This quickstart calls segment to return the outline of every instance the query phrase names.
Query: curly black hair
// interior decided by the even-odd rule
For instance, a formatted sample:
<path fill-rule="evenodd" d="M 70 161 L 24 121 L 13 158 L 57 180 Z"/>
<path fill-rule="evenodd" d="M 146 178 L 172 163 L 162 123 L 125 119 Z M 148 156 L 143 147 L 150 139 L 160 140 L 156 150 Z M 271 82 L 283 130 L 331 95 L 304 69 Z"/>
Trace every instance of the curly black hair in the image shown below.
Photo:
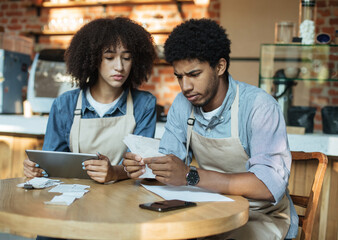
<path fill-rule="evenodd" d="M 68 73 L 72 76 L 75 84 L 82 89 L 92 86 L 97 82 L 98 76 L 98 69 L 102 61 L 103 51 L 111 46 L 116 47 L 121 43 L 123 47 L 127 49 L 131 52 L 132 60 L 132 66 L 131 71 L 126 81 L 123 86 L 124 89 L 137 87 L 147 80 L 151 73 L 156 54 L 154 47 L 153 39 L 150 33 L 137 23 L 127 18 L 121 17 L 115 18 L 102 18 L 91 21 L 85 25 L 74 35 L 68 48 L 65 53 L 65 59 Z"/>
<path fill-rule="evenodd" d="M 228 38 L 227 31 L 214 21 L 209 19 L 191 19 L 174 28 L 174 29 L 166 41 L 164 46 L 165 52 L 165 60 L 171 64 L 175 61 L 180 60 L 193 59 L 197 59 L 203 62 L 208 62 L 213 69 L 218 63 L 221 58 L 223 58 L 227 61 L 226 74 L 228 73 L 230 54 L 230 46 L 231 42 Z"/>

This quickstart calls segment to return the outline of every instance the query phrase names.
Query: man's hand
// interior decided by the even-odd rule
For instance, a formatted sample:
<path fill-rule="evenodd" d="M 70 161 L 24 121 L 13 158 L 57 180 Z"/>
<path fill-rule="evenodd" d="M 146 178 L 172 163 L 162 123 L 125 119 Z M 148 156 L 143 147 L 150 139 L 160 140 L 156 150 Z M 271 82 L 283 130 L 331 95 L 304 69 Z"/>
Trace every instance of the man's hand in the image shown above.
<path fill-rule="evenodd" d="M 25 159 L 23 163 L 24 167 L 24 175 L 29 178 L 40 177 L 48 177 L 48 174 L 42 169 L 38 167 L 39 165 L 34 162 L 30 161 L 27 157 L 27 159 Z"/>
<path fill-rule="evenodd" d="M 147 164 L 150 169 L 152 169 L 153 174 L 155 174 L 157 180 L 165 184 L 177 186 L 186 185 L 186 176 L 189 171 L 189 167 L 185 165 L 183 161 L 174 155 L 170 154 L 162 157 L 157 157 L 147 158 L 143 159 L 144 163 Z"/>
<path fill-rule="evenodd" d="M 113 167 L 110 162 L 109 158 L 103 155 L 99 155 L 99 160 L 93 160 L 95 159 L 83 161 L 83 164 L 84 170 L 87 170 L 87 174 L 94 180 L 101 183 L 110 182 L 108 181 L 116 180 L 114 175 L 114 171 Z"/>
<path fill-rule="evenodd" d="M 145 165 L 142 158 L 138 155 L 130 152 L 127 152 L 123 155 L 124 159 L 122 164 L 124 167 L 124 171 L 126 171 L 128 176 L 131 178 L 137 178 L 142 175 L 145 171 Z"/>

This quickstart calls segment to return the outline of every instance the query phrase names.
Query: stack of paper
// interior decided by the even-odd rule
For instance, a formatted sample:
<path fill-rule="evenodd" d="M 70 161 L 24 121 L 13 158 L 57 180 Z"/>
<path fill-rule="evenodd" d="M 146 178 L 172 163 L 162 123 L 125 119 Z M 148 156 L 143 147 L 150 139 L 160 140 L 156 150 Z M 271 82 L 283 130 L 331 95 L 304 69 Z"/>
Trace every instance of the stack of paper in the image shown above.
<path fill-rule="evenodd" d="M 130 134 L 126 136 L 125 136 L 123 141 L 127 146 L 131 152 L 140 156 L 143 158 L 154 157 L 165 156 L 165 155 L 158 152 L 160 141 L 161 140 Z M 153 174 L 151 169 L 146 166 L 145 170 L 146 170 L 144 174 L 139 177 L 141 178 L 155 178 L 155 175 Z"/>
<path fill-rule="evenodd" d="M 87 185 L 75 184 L 61 184 L 49 190 L 49 192 L 50 192 L 62 193 L 62 195 L 55 196 L 51 201 L 47 202 L 44 203 L 46 204 L 61 205 L 69 205 L 75 201 L 75 199 L 77 199 L 83 197 L 83 195 L 89 191 L 85 188 L 89 188 L 91 187 Z"/>

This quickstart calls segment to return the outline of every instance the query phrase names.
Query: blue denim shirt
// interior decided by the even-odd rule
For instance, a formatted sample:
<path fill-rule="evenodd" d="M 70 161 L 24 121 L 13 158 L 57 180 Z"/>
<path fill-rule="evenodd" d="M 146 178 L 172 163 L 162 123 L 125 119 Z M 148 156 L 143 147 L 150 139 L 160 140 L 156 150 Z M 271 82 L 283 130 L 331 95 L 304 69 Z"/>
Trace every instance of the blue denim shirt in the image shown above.
<path fill-rule="evenodd" d="M 201 113 L 200 108 L 194 107 L 194 111 L 196 120 L 193 129 L 195 131 L 202 136 L 210 138 L 227 138 L 231 137 L 231 122 L 230 109 L 235 97 L 237 83 L 239 86 L 239 110 L 238 117 L 239 137 L 243 147 L 249 158 L 246 164 L 247 171 L 254 173 L 268 188 L 276 200 L 275 204 L 279 202 L 286 192 L 290 202 L 291 212 L 291 225 L 288 233 L 287 238 L 292 238 L 296 237 L 298 230 L 298 217 L 292 202 L 287 191 L 288 181 L 290 173 L 291 159 L 286 130 L 285 122 L 282 113 L 278 104 L 271 96 L 261 89 L 242 82 L 236 81 L 229 75 L 229 89 L 219 111 L 210 120 L 206 120 Z M 160 144 L 160 152 L 164 154 L 173 154 L 183 160 L 185 159 L 186 151 L 187 121 L 190 115 L 193 106 L 184 96 L 181 92 L 175 99 L 169 111 L 165 127 L 165 131 Z M 189 159 L 191 160 L 192 153 L 189 149 Z"/>
<path fill-rule="evenodd" d="M 73 122 L 74 112 L 79 94 L 80 89 L 76 89 L 64 93 L 54 100 L 50 112 L 45 135 L 43 147 L 43 150 L 70 152 L 69 143 L 69 136 Z M 148 137 L 154 137 L 156 125 L 156 98 L 151 93 L 134 89 L 132 89 L 131 92 L 133 100 L 134 112 L 134 116 L 136 124 L 133 134 Z M 129 91 L 127 88 L 123 93 L 117 104 L 107 111 L 103 117 L 118 117 L 126 114 L 127 96 Z M 82 118 L 99 118 L 99 116 L 94 109 L 89 103 L 86 97 L 86 92 L 84 89 L 82 97 Z"/>

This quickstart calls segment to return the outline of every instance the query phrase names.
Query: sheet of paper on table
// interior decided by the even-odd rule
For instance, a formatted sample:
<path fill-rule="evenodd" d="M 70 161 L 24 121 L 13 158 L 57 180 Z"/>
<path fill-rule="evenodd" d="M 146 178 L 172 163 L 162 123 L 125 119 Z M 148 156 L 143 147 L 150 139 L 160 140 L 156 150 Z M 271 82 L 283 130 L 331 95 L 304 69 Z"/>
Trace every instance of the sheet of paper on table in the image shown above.
<path fill-rule="evenodd" d="M 223 195 L 206 190 L 198 187 L 192 186 L 156 186 L 141 184 L 143 187 L 152 192 L 158 195 L 166 200 L 171 200 L 175 199 L 179 200 L 195 202 L 201 202 L 222 201 L 234 201 L 233 199 L 226 197 Z"/>
<path fill-rule="evenodd" d="M 160 141 L 159 139 L 150 138 L 131 134 L 127 134 L 129 135 L 125 136 L 123 141 L 127 146 L 131 152 L 137 154 L 143 158 L 154 157 L 164 156 L 165 155 L 158 152 Z M 144 174 L 139 177 L 141 178 L 155 178 L 155 175 L 153 174 L 151 169 L 146 166 L 145 170 L 146 170 Z"/>
<path fill-rule="evenodd" d="M 49 192 L 60 193 L 62 193 L 62 195 L 54 196 L 54 198 L 50 201 L 46 201 L 45 204 L 56 205 L 67 205 L 67 206 L 74 202 L 77 199 L 83 197 L 84 194 L 88 192 L 87 188 L 91 187 L 87 185 L 75 184 L 61 184 L 49 190 Z"/>

